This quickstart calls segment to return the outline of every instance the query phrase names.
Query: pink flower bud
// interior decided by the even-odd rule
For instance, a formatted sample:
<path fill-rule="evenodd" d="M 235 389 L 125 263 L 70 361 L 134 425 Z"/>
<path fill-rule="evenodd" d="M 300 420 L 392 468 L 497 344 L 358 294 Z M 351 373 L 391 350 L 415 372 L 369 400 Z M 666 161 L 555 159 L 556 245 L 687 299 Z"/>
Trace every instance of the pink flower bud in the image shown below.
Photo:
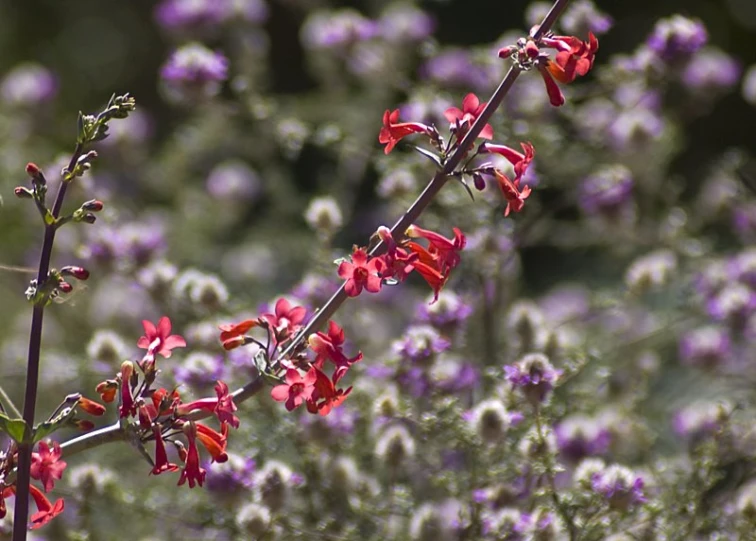
<path fill-rule="evenodd" d="M 27 198 L 31 199 L 32 197 L 33 199 L 33 193 L 25 187 L 19 186 L 14 189 L 14 193 L 17 197 L 22 199 Z"/>
<path fill-rule="evenodd" d="M 58 284 L 57 287 L 61 292 L 65 293 L 69 293 L 73 290 L 73 286 L 69 283 L 61 280 Z"/>
<path fill-rule="evenodd" d="M 75 266 L 64 266 L 60 271 L 62 275 L 72 276 L 77 279 L 83 281 L 88 279 L 90 275 L 89 271 L 81 267 Z"/>
<path fill-rule="evenodd" d="M 81 210 L 87 211 L 98 212 L 102 210 L 104 206 L 102 202 L 98 200 L 90 200 L 81 205 Z"/>
<path fill-rule="evenodd" d="M 33 178 L 37 177 L 41 172 L 40 168 L 35 164 L 30 162 L 29 162 L 26 166 L 25 170 L 28 175 Z"/>

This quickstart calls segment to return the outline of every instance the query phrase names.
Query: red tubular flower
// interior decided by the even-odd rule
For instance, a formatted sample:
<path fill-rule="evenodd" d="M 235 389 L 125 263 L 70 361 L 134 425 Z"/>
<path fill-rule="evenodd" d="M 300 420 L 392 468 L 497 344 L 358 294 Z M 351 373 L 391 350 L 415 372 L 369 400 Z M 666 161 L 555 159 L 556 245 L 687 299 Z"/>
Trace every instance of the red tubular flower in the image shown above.
<path fill-rule="evenodd" d="M 248 319 L 235 324 L 228 324 L 220 325 L 219 328 L 221 330 L 220 339 L 225 350 L 230 350 L 242 345 L 245 343 L 244 336 L 251 328 L 261 325 L 260 324 L 259 320 Z"/>
<path fill-rule="evenodd" d="M 310 413 L 318 413 L 323 416 L 328 415 L 332 409 L 342 404 L 353 388 L 351 386 L 347 389 L 336 389 L 336 385 L 346 372 L 346 369 L 342 370 L 336 369 L 331 380 L 327 375 L 315 367 L 310 370 L 315 370 L 316 378 L 314 391 L 311 398 L 307 403 L 307 408 Z"/>
<path fill-rule="evenodd" d="M 551 105 L 557 107 L 562 105 L 565 103 L 565 99 L 560 89 L 552 77 L 551 73 L 545 66 L 539 63 L 538 70 L 544 81 Z M 550 59 L 547 64 L 551 63 Z"/>
<path fill-rule="evenodd" d="M 197 434 L 197 438 L 211 455 L 213 461 L 217 463 L 223 463 L 229 460 L 226 451 L 227 445 L 228 423 L 221 423 L 221 433 L 217 432 L 205 425 L 200 423 L 196 423 Z"/>
<path fill-rule="evenodd" d="M 472 125 L 485 108 L 487 103 L 481 103 L 475 94 L 469 93 L 464 98 L 462 104 L 462 109 L 451 107 L 446 110 L 444 114 L 445 118 L 451 123 L 451 128 L 456 130 L 458 125 L 462 133 L 457 133 L 457 138 L 461 140 Z M 486 124 L 478 137 L 489 140 L 493 138 L 493 130 L 490 124 Z"/>
<path fill-rule="evenodd" d="M 227 422 L 238 429 L 240 421 L 234 414 L 237 408 L 233 401 L 233 395 L 229 394 L 229 389 L 227 385 L 221 381 L 218 381 L 215 387 L 217 398 L 202 398 L 189 403 L 180 404 L 176 407 L 176 411 L 179 416 L 186 415 L 194 410 L 201 410 L 214 413 L 220 422 Z"/>
<path fill-rule="evenodd" d="M 520 143 L 524 153 L 521 153 L 505 145 L 501 145 L 486 143 L 483 146 L 483 150 L 488 153 L 494 153 L 503 156 L 513 165 L 515 173 L 515 180 L 519 180 L 523 177 L 534 157 L 535 150 L 532 144 L 528 142 Z"/>
<path fill-rule="evenodd" d="M 379 142 L 386 145 L 383 152 L 386 154 L 390 153 L 398 142 L 403 138 L 414 133 L 429 133 L 430 127 L 420 123 L 398 123 L 399 117 L 399 110 L 397 109 L 392 112 L 386 110 L 383 116 L 383 126 L 380 131 L 379 136 Z"/>
<path fill-rule="evenodd" d="M 162 317 L 156 326 L 149 321 L 145 320 L 141 321 L 146 335 L 140 337 L 137 344 L 139 348 L 147 349 L 147 355 L 162 355 L 166 358 L 170 358 L 173 349 L 179 347 L 186 347 L 186 343 L 183 337 L 179 335 L 171 335 L 171 320 L 167 317 Z"/>
<path fill-rule="evenodd" d="M 273 314 L 267 313 L 260 316 L 261 319 L 267 322 L 269 326 L 273 331 L 274 342 L 277 343 L 283 342 L 300 330 L 303 322 L 306 316 L 306 308 L 299 306 L 292 306 L 288 300 L 281 298 L 276 302 L 275 309 Z"/>
<path fill-rule="evenodd" d="M 424 238 L 430 242 L 428 251 L 438 263 L 440 269 L 443 273 L 446 269 L 450 270 L 457 266 L 461 260 L 458 252 L 465 248 L 466 243 L 466 239 L 463 233 L 457 227 L 453 228 L 455 236 L 453 240 L 447 238 L 435 232 L 423 229 L 416 225 L 412 225 L 405 231 L 408 236 L 414 238 Z"/>
<path fill-rule="evenodd" d="M 169 462 L 167 456 L 164 440 L 163 440 L 160 426 L 156 425 L 153 428 L 153 432 L 155 439 L 156 451 L 155 460 L 155 464 L 150 474 L 153 475 L 158 475 L 166 471 L 171 472 L 176 471 L 179 469 L 178 465 Z"/>
<path fill-rule="evenodd" d="M 548 46 L 552 46 L 558 50 L 554 62 L 550 62 L 547 67 L 554 78 L 564 83 L 569 83 L 575 80 L 576 76 L 584 76 L 592 67 L 595 55 L 599 46 L 598 41 L 594 34 L 589 31 L 589 41 L 585 42 L 573 36 L 554 36 L 550 38 L 544 38 L 543 42 Z"/>
<path fill-rule="evenodd" d="M 274 387 L 271 391 L 271 397 L 275 400 L 281 402 L 285 402 L 286 410 L 291 411 L 299 406 L 305 401 L 310 400 L 314 389 L 314 385 L 317 377 L 314 366 L 307 373 L 304 378 L 301 375 L 296 369 L 290 368 L 286 370 L 285 383 Z"/>
<path fill-rule="evenodd" d="M 370 258 L 364 249 L 355 247 L 352 256 L 351 261 L 343 261 L 338 268 L 338 276 L 347 281 L 345 290 L 348 296 L 353 297 L 357 296 L 361 293 L 363 288 L 370 292 L 375 293 L 380 291 L 382 283 L 381 273 L 385 270 L 385 262 L 380 258 L 376 257 Z"/>
<path fill-rule="evenodd" d="M 196 444 L 197 432 L 197 427 L 194 422 L 190 421 L 183 425 L 183 431 L 187 438 L 189 446 L 186 452 L 185 463 L 180 475 L 178 486 L 182 485 L 188 481 L 190 488 L 194 488 L 195 484 L 202 486 L 205 479 L 206 471 L 200 466 L 198 449 Z"/>
<path fill-rule="evenodd" d="M 495 175 L 502 193 L 507 202 L 507 205 L 504 212 L 505 217 L 509 215 L 510 211 L 517 213 L 521 211 L 524 206 L 526 198 L 530 195 L 531 191 L 530 187 L 526 186 L 520 189 L 519 180 L 511 181 L 506 175 L 495 169 Z"/>
<path fill-rule="evenodd" d="M 100 416 L 104 414 L 106 410 L 104 406 L 96 402 L 91 400 L 84 397 L 81 397 L 78 402 L 77 406 L 87 413 L 94 416 Z"/>
<path fill-rule="evenodd" d="M 160 388 L 152 392 L 151 398 L 154 408 L 156 418 L 169 412 L 172 408 L 180 403 L 180 397 L 178 391 L 174 390 L 170 393 L 164 388 Z"/>
<path fill-rule="evenodd" d="M 64 511 L 64 499 L 58 499 L 53 505 L 39 489 L 30 484 L 30 493 L 34 500 L 38 511 L 30 517 L 30 529 L 34 530 L 40 528 L 49 522 L 58 515 Z"/>
<path fill-rule="evenodd" d="M 124 361 L 121 366 L 120 380 L 121 398 L 121 404 L 119 410 L 119 416 L 122 418 L 135 415 L 136 409 L 130 386 L 130 379 L 133 373 L 133 364 L 129 361 Z"/>
<path fill-rule="evenodd" d="M 118 388 L 118 381 L 111 379 L 99 383 L 96 387 L 96 392 L 100 395 L 102 400 L 107 403 L 111 403 L 115 400 L 115 396 Z"/>
<path fill-rule="evenodd" d="M 62 450 L 58 442 L 53 442 L 53 447 L 51 451 L 48 443 L 44 441 L 40 441 L 38 445 L 39 452 L 32 453 L 32 462 L 30 470 L 32 479 L 33 478 L 41 481 L 45 492 L 50 492 L 53 488 L 55 479 L 60 480 L 67 465 L 67 462 L 61 460 Z"/>
<path fill-rule="evenodd" d="M 326 360 L 332 361 L 337 368 L 348 367 L 362 359 L 362 353 L 358 352 L 356 356 L 349 358 L 343 353 L 342 348 L 345 338 L 343 329 L 333 321 L 329 321 L 328 329 L 327 333 L 319 332 L 311 334 L 308 338 L 308 346 L 317 355 L 312 365 L 322 370 Z"/>

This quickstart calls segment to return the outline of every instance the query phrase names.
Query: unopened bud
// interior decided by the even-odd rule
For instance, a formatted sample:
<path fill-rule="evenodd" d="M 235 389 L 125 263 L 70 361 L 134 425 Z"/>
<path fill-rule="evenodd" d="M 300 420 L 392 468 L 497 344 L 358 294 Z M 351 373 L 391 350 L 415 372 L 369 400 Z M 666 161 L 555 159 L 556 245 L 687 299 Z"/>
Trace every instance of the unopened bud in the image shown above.
<path fill-rule="evenodd" d="M 478 173 L 473 173 L 472 177 L 474 186 L 478 191 L 481 191 L 485 189 L 486 184 L 484 179 L 482 175 Z"/>
<path fill-rule="evenodd" d="M 517 46 L 510 46 L 502 48 L 498 51 L 498 54 L 499 58 L 507 58 L 511 57 L 513 53 L 517 50 Z"/>
<path fill-rule="evenodd" d="M 31 199 L 32 197 L 33 199 L 33 192 L 25 187 L 19 186 L 14 189 L 14 193 L 17 197 L 22 199 L 27 198 Z"/>
<path fill-rule="evenodd" d="M 182 430 L 187 437 L 191 439 L 196 438 L 197 430 L 195 423 L 192 421 L 188 421 L 182 426 Z"/>
<path fill-rule="evenodd" d="M 60 269 L 61 275 L 71 276 L 79 280 L 83 281 L 88 279 L 90 275 L 89 271 L 81 267 L 75 266 L 66 266 Z"/>
<path fill-rule="evenodd" d="M 134 369 L 134 364 L 130 361 L 124 361 L 121 366 L 121 370 L 120 372 L 122 380 L 122 385 L 127 385 L 130 378 L 133 373 Z"/>
<path fill-rule="evenodd" d="M 97 219 L 95 215 L 89 212 L 85 214 L 84 214 L 80 221 L 90 224 L 91 224 L 95 223 L 96 219 Z"/>
<path fill-rule="evenodd" d="M 98 212 L 102 210 L 104 206 L 102 202 L 98 200 L 93 199 L 82 204 L 81 209 L 87 211 Z"/>
<path fill-rule="evenodd" d="M 92 421 L 86 420 L 75 420 L 74 423 L 78 429 L 84 432 L 91 430 L 94 428 L 94 424 Z"/>
<path fill-rule="evenodd" d="M 57 288 L 58 290 L 64 293 L 69 293 L 73 290 L 73 286 L 69 283 L 65 281 L 62 280 L 58 283 Z"/>
<path fill-rule="evenodd" d="M 106 410 L 104 406 L 92 400 L 88 399 L 84 397 L 80 397 L 78 403 L 78 407 L 89 414 L 95 416 L 100 416 L 104 414 Z"/>
<path fill-rule="evenodd" d="M 38 175 L 39 175 L 41 171 L 39 167 L 35 164 L 31 162 L 29 162 L 26 166 L 25 170 L 28 175 L 33 178 Z"/>

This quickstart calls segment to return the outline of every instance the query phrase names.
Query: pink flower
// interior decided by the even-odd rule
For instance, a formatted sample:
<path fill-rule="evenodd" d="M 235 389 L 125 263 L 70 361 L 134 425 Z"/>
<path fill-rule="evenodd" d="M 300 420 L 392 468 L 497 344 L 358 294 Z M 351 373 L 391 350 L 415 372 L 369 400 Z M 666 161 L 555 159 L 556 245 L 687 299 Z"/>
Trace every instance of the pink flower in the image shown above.
<path fill-rule="evenodd" d="M 147 355 L 154 357 L 154 355 L 162 355 L 166 358 L 170 358 L 173 349 L 179 347 L 186 347 L 186 343 L 183 337 L 179 335 L 171 335 L 171 320 L 167 317 L 162 317 L 158 322 L 157 327 L 149 321 L 145 320 L 141 321 L 145 332 L 145 336 L 140 337 L 137 344 L 139 348 L 147 349 Z"/>
<path fill-rule="evenodd" d="M 299 306 L 293 306 L 288 300 L 281 298 L 276 302 L 275 309 L 273 314 L 268 313 L 260 315 L 260 319 L 266 321 L 273 332 L 273 336 L 276 343 L 283 342 L 300 330 L 303 322 L 306 316 L 306 308 Z"/>
<path fill-rule="evenodd" d="M 180 404 L 176 409 L 177 414 L 180 416 L 186 415 L 194 410 L 202 410 L 214 413 L 220 422 L 226 422 L 235 428 L 239 427 L 240 422 L 238 417 L 233 414 L 238 409 L 233 401 L 233 395 L 229 393 L 229 388 L 224 382 L 218 381 L 215 387 L 217 398 L 202 398 L 189 403 Z"/>
<path fill-rule="evenodd" d="M 515 180 L 519 180 L 523 177 L 534 157 L 534 149 L 533 144 L 529 143 L 520 143 L 524 153 L 520 153 L 505 145 L 499 145 L 487 143 L 483 144 L 483 151 L 500 155 L 507 159 L 513 165 L 515 173 Z"/>
<path fill-rule="evenodd" d="M 310 400 L 314 387 L 317 375 L 312 367 L 303 378 L 296 369 L 290 368 L 286 370 L 285 383 L 274 387 L 271 391 L 271 397 L 275 400 L 281 402 L 285 402 L 286 410 L 291 411 L 299 406 L 305 401 Z"/>
<path fill-rule="evenodd" d="M 427 133 L 431 130 L 429 126 L 419 123 L 398 123 L 399 117 L 399 110 L 397 109 L 392 112 L 386 110 L 383 117 L 383 126 L 380 131 L 379 136 L 379 142 L 386 145 L 383 152 L 386 154 L 390 153 L 398 142 L 403 138 L 414 133 Z"/>
<path fill-rule="evenodd" d="M 348 296 L 353 297 L 358 296 L 364 288 L 373 293 L 380 291 L 382 283 L 381 273 L 385 268 L 385 262 L 380 258 L 370 258 L 365 250 L 361 248 L 355 248 L 352 255 L 351 261 L 344 261 L 339 265 L 338 272 L 339 277 L 346 280 L 346 285 L 345 290 Z"/>
<path fill-rule="evenodd" d="M 30 517 L 31 524 L 29 528 L 33 530 L 40 528 L 49 522 L 58 515 L 64 511 L 64 499 L 58 499 L 53 505 L 39 489 L 30 484 L 30 493 L 35 501 L 38 511 Z"/>
<path fill-rule="evenodd" d="M 446 110 L 444 115 L 451 124 L 452 130 L 459 128 L 462 132 L 457 134 L 457 138 L 461 140 L 472 125 L 485 108 L 486 103 L 481 103 L 475 94 L 470 93 L 465 96 L 462 105 L 462 109 L 451 107 Z M 489 140 L 493 138 L 493 130 L 490 124 L 486 124 L 478 137 Z"/>
<path fill-rule="evenodd" d="M 32 453 L 31 477 L 41 481 L 44 488 L 45 492 L 50 492 L 53 488 L 55 479 L 60 480 L 67 465 L 67 463 L 61 460 L 62 450 L 58 442 L 53 442 L 53 447 L 51 451 L 48 443 L 44 441 L 40 441 L 38 446 L 39 452 Z"/>
<path fill-rule="evenodd" d="M 313 365 L 322 370 L 326 360 L 332 361 L 337 368 L 347 368 L 362 359 L 362 354 L 360 351 L 354 358 L 347 358 L 342 349 L 345 339 L 344 331 L 340 326 L 333 321 L 329 321 L 328 329 L 327 333 L 319 332 L 311 334 L 308 338 L 308 344 L 310 348 L 316 355 Z"/>
<path fill-rule="evenodd" d="M 315 389 L 310 400 L 307 401 L 307 408 L 310 413 L 318 413 L 324 417 L 334 408 L 342 404 L 353 388 L 351 386 L 347 389 L 336 389 L 336 385 L 346 372 L 346 370 L 335 370 L 332 379 L 329 379 L 325 373 L 313 366 L 310 371 L 315 370 Z"/>

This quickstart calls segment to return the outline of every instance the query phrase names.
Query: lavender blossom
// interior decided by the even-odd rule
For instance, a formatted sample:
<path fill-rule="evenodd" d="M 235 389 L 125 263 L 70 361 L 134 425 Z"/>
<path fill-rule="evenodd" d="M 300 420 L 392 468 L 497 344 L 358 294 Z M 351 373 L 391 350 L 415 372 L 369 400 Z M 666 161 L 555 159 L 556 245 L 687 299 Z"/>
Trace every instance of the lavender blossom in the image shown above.
<path fill-rule="evenodd" d="M 253 486 L 253 479 L 256 463 L 254 459 L 242 456 L 229 452 L 227 461 L 223 463 L 215 464 L 211 467 L 207 467 L 206 482 L 206 488 L 213 492 L 224 494 L 236 494 L 249 489 Z"/>
<path fill-rule="evenodd" d="M 579 188 L 579 203 L 582 209 L 588 214 L 603 213 L 613 214 L 620 207 L 630 200 L 634 184 L 632 174 L 628 168 L 623 165 L 618 164 L 603 167 L 585 179 Z"/>
<path fill-rule="evenodd" d="M 688 332 L 681 338 L 679 348 L 680 359 L 683 363 L 705 369 L 711 369 L 721 366 L 729 357 L 731 353 L 731 342 L 727 331 L 723 328 L 712 326 L 706 326 Z"/>
<path fill-rule="evenodd" d="M 403 337 L 393 343 L 392 349 L 395 353 L 415 363 L 426 364 L 431 363 L 435 355 L 447 350 L 451 345 L 449 341 L 441 336 L 438 331 L 432 327 L 425 325 L 414 325 L 407 329 Z"/>
<path fill-rule="evenodd" d="M 206 183 L 208 193 L 216 199 L 227 202 L 247 203 L 256 199 L 259 195 L 262 189 L 261 181 L 257 173 L 244 162 L 236 160 L 230 160 L 221 163 L 214 167 L 208 176 Z"/>
<path fill-rule="evenodd" d="M 536 405 L 545 401 L 563 372 L 554 368 L 544 354 L 535 353 L 526 355 L 516 365 L 508 365 L 504 367 L 507 379 L 531 404 Z"/>
<path fill-rule="evenodd" d="M 221 85 L 228 77 L 228 61 L 222 53 L 212 51 L 199 43 L 190 43 L 176 50 L 169 58 L 161 69 L 161 75 L 169 98 L 179 100 L 193 100 L 213 97 L 220 92 Z"/>
<path fill-rule="evenodd" d="M 307 19 L 301 28 L 301 41 L 307 47 L 315 49 L 336 49 L 349 46 L 359 42 L 375 37 L 379 31 L 378 25 L 373 21 L 362 16 L 358 11 L 351 9 L 344 9 L 331 12 L 323 11 L 316 12 Z"/>
<path fill-rule="evenodd" d="M 658 20 L 646 44 L 662 59 L 667 62 L 673 62 L 690 57 L 706 44 L 708 37 L 706 29 L 701 21 L 687 18 L 681 15 L 675 15 L 669 18 Z"/>
<path fill-rule="evenodd" d="M 569 462 L 576 463 L 587 457 L 602 455 L 608 451 L 611 438 L 610 431 L 597 419 L 580 414 L 576 414 L 562 420 L 555 429 L 558 447 L 561 455 Z"/>
<path fill-rule="evenodd" d="M 611 17 L 605 13 L 599 11 L 594 2 L 590 0 L 580 0 L 570 3 L 560 19 L 560 27 L 568 34 L 579 36 L 587 36 L 589 32 L 598 35 L 604 34 L 610 30 L 613 25 L 613 21 Z"/>
<path fill-rule="evenodd" d="M 674 432 L 695 444 L 719 431 L 724 425 L 732 409 L 730 404 L 722 402 L 698 401 L 678 411 L 673 418 L 672 424 Z"/>
<path fill-rule="evenodd" d="M 689 61 L 682 74 L 682 81 L 689 89 L 710 98 L 713 93 L 730 90 L 738 81 L 741 73 L 741 68 L 738 62 L 722 51 L 714 48 L 706 48 L 698 53 Z"/>
<path fill-rule="evenodd" d="M 435 28 L 435 23 L 432 17 L 420 9 L 410 4 L 393 4 L 383 13 L 378 22 L 379 33 L 384 39 L 391 43 L 412 42 L 421 41 L 431 35 Z"/>
<path fill-rule="evenodd" d="M 35 106 L 50 101 L 56 96 L 58 87 L 57 78 L 47 69 L 40 65 L 32 63 L 17 65 L 0 81 L 0 96 L 5 103 L 12 106 L 25 107 Z"/>
<path fill-rule="evenodd" d="M 219 380 L 225 379 L 225 369 L 222 356 L 199 352 L 194 352 L 189 354 L 181 364 L 176 366 L 174 373 L 174 377 L 178 383 L 200 388 L 205 388 L 212 387 Z"/>
<path fill-rule="evenodd" d="M 645 484 L 643 478 L 634 474 L 632 470 L 620 465 L 613 465 L 595 474 L 592 480 L 592 487 L 594 491 L 602 495 L 607 501 L 611 508 L 618 510 L 626 511 L 637 505 L 647 502 L 643 489 Z"/>
<path fill-rule="evenodd" d="M 459 327 L 472 313 L 472 306 L 451 290 L 442 290 L 435 303 L 429 304 L 426 300 L 419 304 L 418 308 L 417 319 L 424 323 L 428 323 L 434 326 L 447 331 L 451 328 Z"/>

